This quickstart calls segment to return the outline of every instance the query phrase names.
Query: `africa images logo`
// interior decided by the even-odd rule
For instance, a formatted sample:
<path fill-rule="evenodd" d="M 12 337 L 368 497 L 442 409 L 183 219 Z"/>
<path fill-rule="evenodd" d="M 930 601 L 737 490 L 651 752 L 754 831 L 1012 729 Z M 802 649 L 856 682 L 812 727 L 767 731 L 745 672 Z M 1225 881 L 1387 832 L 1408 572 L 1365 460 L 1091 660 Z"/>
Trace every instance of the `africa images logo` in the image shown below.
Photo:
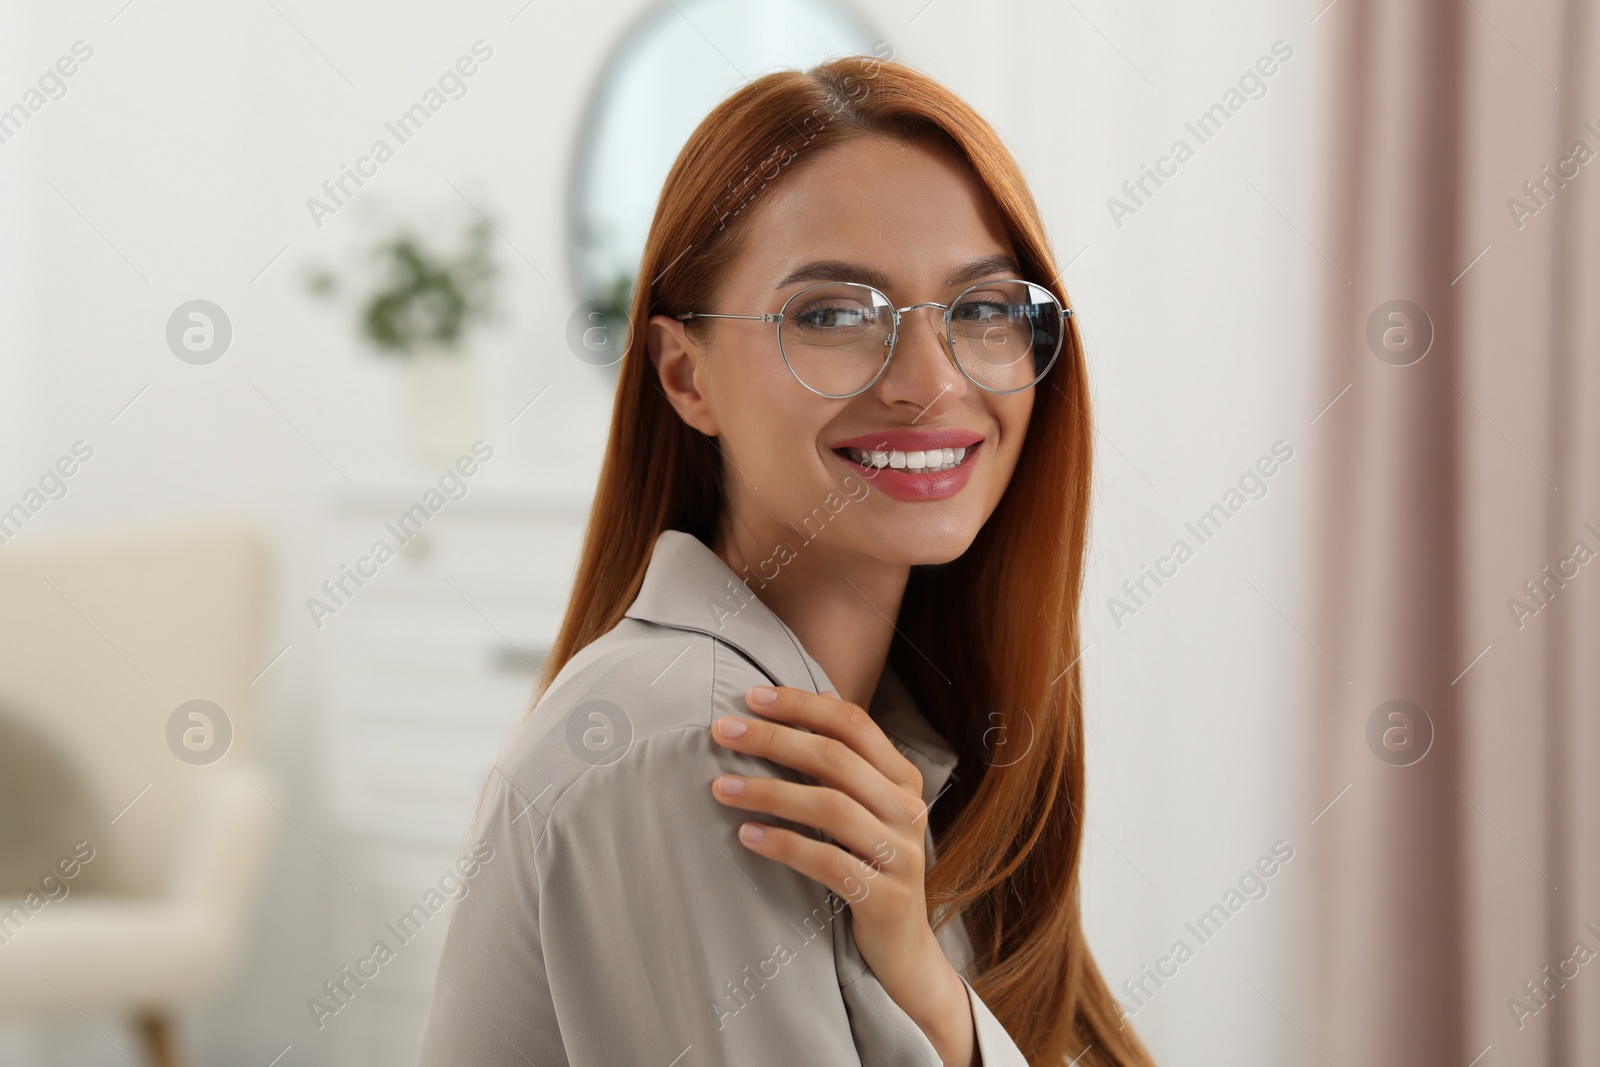
<path fill-rule="evenodd" d="M 414 941 L 431 919 L 470 893 L 470 883 L 495 856 L 495 850 L 488 841 L 479 840 L 468 855 L 458 858 L 420 899 L 394 920 L 383 923 L 386 933 L 391 936 L 377 939 L 368 954 L 340 968 L 336 975 L 322 983 L 322 997 L 311 997 L 305 1002 L 318 1030 L 324 1029 L 328 1019 L 342 1011 L 368 983 L 379 977 L 382 968 L 397 958 L 399 950 Z"/>
<path fill-rule="evenodd" d="M 393 120 L 384 123 L 384 128 L 395 141 L 393 146 L 383 137 L 374 140 L 366 154 L 357 157 L 353 168 L 341 163 L 339 175 L 322 183 L 323 198 L 307 197 L 306 206 L 316 228 L 320 229 L 325 217 L 336 215 L 369 180 L 377 176 L 380 166 L 394 158 L 398 148 L 413 139 L 433 115 L 441 111 L 449 101 L 464 99 L 468 92 L 468 81 L 494 54 L 493 47 L 480 39 L 470 46 L 471 55 L 462 55 L 438 77 L 436 85 L 428 87 L 417 101 L 404 110 Z"/>
<path fill-rule="evenodd" d="M 471 447 L 471 456 L 464 455 L 438 478 L 435 488 L 430 487 L 417 502 L 395 519 L 384 523 L 385 530 L 394 537 L 394 545 L 384 538 L 376 539 L 366 553 L 357 558 L 353 565 L 341 563 L 337 575 L 321 583 L 325 597 L 307 597 L 306 607 L 317 630 L 322 628 L 326 618 L 335 615 L 346 606 L 359 590 L 379 575 L 381 566 L 398 556 L 398 550 L 419 536 L 424 528 L 448 503 L 464 499 L 470 490 L 467 480 L 477 473 L 494 455 L 493 447 L 479 439 Z"/>

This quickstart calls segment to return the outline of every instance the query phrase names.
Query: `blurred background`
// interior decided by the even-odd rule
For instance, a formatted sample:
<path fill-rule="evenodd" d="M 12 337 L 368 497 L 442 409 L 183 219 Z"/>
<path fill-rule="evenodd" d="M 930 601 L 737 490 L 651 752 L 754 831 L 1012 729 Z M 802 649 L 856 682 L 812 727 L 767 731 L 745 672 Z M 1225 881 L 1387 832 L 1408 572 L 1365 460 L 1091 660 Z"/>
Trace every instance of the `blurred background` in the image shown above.
<path fill-rule="evenodd" d="M 1099 446 L 1085 619 L 1090 781 L 1082 910 L 1100 968 L 1161 1064 L 1600 1064 L 1600 730 L 1600 384 L 1596 356 L 1600 20 L 1590 0 L 1339 0 L 1127 5 L 1098 0 L 603 0 L 321 5 L 295 0 L 8 3 L 0 40 L 0 1064 L 390 1065 L 414 1063 L 448 911 L 433 904 L 500 741 L 521 715 L 561 616 L 603 446 L 631 276 L 666 168 L 709 107 L 752 76 L 852 51 L 889 55 L 940 78 L 997 126 L 1032 184 L 1089 348 Z M 420 902 L 395 958 L 343 1001 L 325 990 Z"/>

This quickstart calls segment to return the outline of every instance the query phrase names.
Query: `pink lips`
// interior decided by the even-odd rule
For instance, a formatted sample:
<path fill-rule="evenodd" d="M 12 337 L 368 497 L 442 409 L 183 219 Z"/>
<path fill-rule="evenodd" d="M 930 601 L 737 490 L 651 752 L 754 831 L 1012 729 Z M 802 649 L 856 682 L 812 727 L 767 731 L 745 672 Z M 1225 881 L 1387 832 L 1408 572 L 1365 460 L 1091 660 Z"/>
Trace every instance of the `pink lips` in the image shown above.
<path fill-rule="evenodd" d="M 856 475 L 894 499 L 906 501 L 930 501 L 948 498 L 960 491 L 971 477 L 984 441 L 982 434 L 959 429 L 925 430 L 897 429 L 862 435 L 837 442 L 832 446 L 840 460 L 849 466 Z M 881 451 L 922 451 L 947 448 L 966 448 L 963 463 L 949 470 L 929 474 L 907 469 L 864 467 L 837 450 L 850 448 Z"/>

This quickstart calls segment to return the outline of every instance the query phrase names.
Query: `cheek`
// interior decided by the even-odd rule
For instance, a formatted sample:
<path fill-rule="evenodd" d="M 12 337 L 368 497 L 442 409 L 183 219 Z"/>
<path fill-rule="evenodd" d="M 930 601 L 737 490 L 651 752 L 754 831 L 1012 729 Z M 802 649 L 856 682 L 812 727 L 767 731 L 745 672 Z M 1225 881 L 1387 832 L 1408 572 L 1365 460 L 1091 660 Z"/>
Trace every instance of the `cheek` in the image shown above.
<path fill-rule="evenodd" d="M 831 416 L 830 402 L 816 396 L 799 384 L 786 368 L 774 338 L 765 343 L 749 343 L 738 349 L 729 348 L 720 353 L 713 375 L 712 395 L 719 423 L 724 429 L 722 448 L 760 485 L 765 484 L 751 467 L 773 472 L 798 472 L 807 464 L 821 463 L 819 435 Z"/>
<path fill-rule="evenodd" d="M 777 354 L 775 346 L 771 354 L 752 337 L 745 337 L 746 330 L 730 331 L 720 339 L 710 363 L 707 394 L 723 438 L 729 442 L 741 441 L 748 436 L 750 427 L 759 426 L 763 413 L 771 406 L 773 391 L 770 362 Z"/>
<path fill-rule="evenodd" d="M 988 508 L 996 506 L 1007 490 L 1015 474 L 1031 418 L 1034 389 L 1026 393 L 992 397 L 990 411 L 999 428 L 1000 446 L 992 457 L 991 477 L 987 486 Z"/>

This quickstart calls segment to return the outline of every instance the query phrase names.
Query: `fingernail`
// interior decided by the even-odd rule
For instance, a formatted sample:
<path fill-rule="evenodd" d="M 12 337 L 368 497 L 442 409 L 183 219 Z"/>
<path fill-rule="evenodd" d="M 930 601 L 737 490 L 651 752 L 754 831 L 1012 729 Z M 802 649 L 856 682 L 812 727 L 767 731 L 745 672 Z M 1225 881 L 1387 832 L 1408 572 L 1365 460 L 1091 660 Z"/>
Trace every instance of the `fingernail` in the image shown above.
<path fill-rule="evenodd" d="M 764 706 L 774 704 L 777 698 L 777 693 L 774 688 L 766 686 L 755 686 L 750 689 L 748 693 L 749 700 L 752 704 Z"/>
<path fill-rule="evenodd" d="M 757 824 L 752 823 L 748 823 L 741 826 L 739 833 L 742 840 L 751 843 L 759 842 L 765 835 L 765 830 Z"/>
<path fill-rule="evenodd" d="M 724 717 L 717 720 L 716 725 L 718 731 L 723 737 L 734 738 L 743 735 L 747 730 L 747 724 L 742 720 L 736 717 Z"/>
<path fill-rule="evenodd" d="M 746 783 L 744 778 L 732 775 L 723 775 L 716 779 L 718 790 L 725 795 L 733 796 L 738 795 L 745 791 Z"/>

